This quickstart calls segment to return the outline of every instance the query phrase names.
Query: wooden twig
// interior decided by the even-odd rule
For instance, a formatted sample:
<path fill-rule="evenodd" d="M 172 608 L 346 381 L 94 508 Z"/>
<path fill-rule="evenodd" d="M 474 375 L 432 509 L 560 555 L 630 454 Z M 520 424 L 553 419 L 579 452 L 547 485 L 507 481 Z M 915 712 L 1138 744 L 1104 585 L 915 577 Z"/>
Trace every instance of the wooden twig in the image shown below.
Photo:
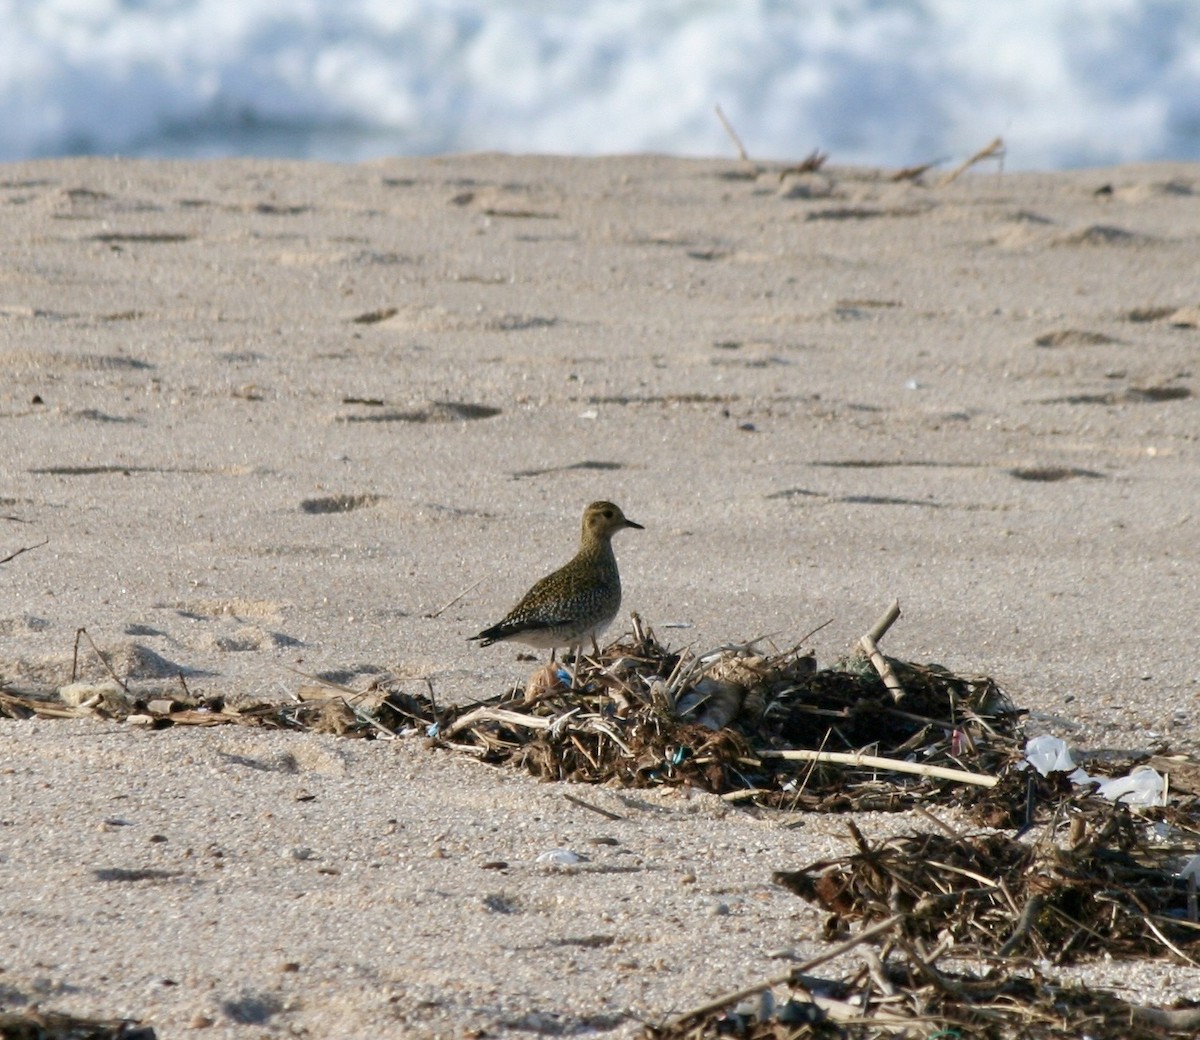
<path fill-rule="evenodd" d="M 23 547 L 6 556 L 0 560 L 0 565 L 7 563 L 24 553 L 48 544 L 49 538 L 42 542 L 34 545 Z"/>
<path fill-rule="evenodd" d="M 869 974 L 881 992 L 886 996 L 895 996 L 896 988 L 887 975 L 886 969 L 878 952 L 872 948 L 868 948 L 860 953 L 868 969 Z"/>
<path fill-rule="evenodd" d="M 761 795 L 772 793 L 770 789 L 766 788 L 746 788 L 733 791 L 727 792 L 719 796 L 723 801 L 730 803 L 735 803 L 752 799 Z"/>
<path fill-rule="evenodd" d="M 462 716 L 450 725 L 441 736 L 449 738 L 478 723 L 490 721 L 502 722 L 509 725 L 533 729 L 550 730 L 559 720 L 555 718 L 534 716 L 495 707 L 483 706 Z"/>
<path fill-rule="evenodd" d="M 811 778 L 817 767 L 817 761 L 813 761 L 805 773 L 792 801 L 793 810 L 803 795 Z M 822 737 L 821 745 L 818 751 L 823 751 L 830 737 L 831 733 L 831 729 L 826 729 Z"/>
<path fill-rule="evenodd" d="M 813 636 L 832 623 L 835 619 L 831 618 L 816 627 L 803 636 L 795 646 L 796 651 Z"/>
<path fill-rule="evenodd" d="M 844 942 L 835 946 L 814 958 L 795 967 L 786 973 L 738 990 L 727 993 L 676 1016 L 661 1027 L 661 1031 L 668 1032 L 677 1029 L 683 1023 L 706 1015 L 778 985 L 791 984 L 820 965 L 838 957 L 867 941 L 890 930 L 903 918 L 904 914 L 896 914 L 861 932 Z"/>
<path fill-rule="evenodd" d="M 363 709 L 343 696 L 339 698 L 344 706 L 350 711 L 352 715 L 365 725 L 372 727 L 380 733 L 376 739 L 389 740 L 393 741 L 399 738 L 397 734 L 390 730 L 376 719 L 370 712 Z"/>
<path fill-rule="evenodd" d="M 874 642 L 880 641 L 890 628 L 901 615 L 898 599 L 894 599 L 889 606 L 867 633 L 867 637 Z"/>
<path fill-rule="evenodd" d="M 590 803 L 571 794 L 564 792 L 563 796 L 566 801 L 596 813 L 610 820 L 619 821 L 626 819 L 625 817 Z"/>
<path fill-rule="evenodd" d="M 630 616 L 632 632 L 635 642 L 640 646 L 644 646 L 646 639 L 646 631 L 641 616 L 636 612 L 631 612 Z"/>
<path fill-rule="evenodd" d="M 588 728 L 594 731 L 602 733 L 608 737 L 628 757 L 635 757 L 633 752 L 626 742 L 620 739 L 612 726 L 601 719 L 593 717 L 588 722 Z"/>
<path fill-rule="evenodd" d="M 101 662 L 108 673 L 127 695 L 129 691 L 128 684 L 117 675 L 107 658 L 100 650 L 84 627 L 80 627 L 76 633 L 74 648 L 72 676 L 71 681 L 75 682 L 77 678 L 80 636 L 85 637 L 92 649 Z"/>
<path fill-rule="evenodd" d="M 895 703 L 901 703 L 906 696 L 906 691 L 895 674 L 890 664 L 868 634 L 860 638 L 860 645 L 888 689 L 891 693 Z"/>
<path fill-rule="evenodd" d="M 750 163 L 751 161 L 738 135 L 723 112 L 720 105 L 718 104 L 714 106 L 716 114 L 726 132 L 734 144 L 738 152 L 739 157 L 743 162 Z"/>
<path fill-rule="evenodd" d="M 898 182 L 906 180 L 915 180 L 930 169 L 937 165 L 937 161 L 932 161 L 902 168 L 892 173 L 888 179 L 893 182 Z"/>
<path fill-rule="evenodd" d="M 1195 960 L 1188 956 L 1180 950 L 1178 946 L 1171 942 L 1155 924 L 1149 915 L 1145 915 L 1144 920 L 1147 926 L 1162 943 L 1172 952 L 1192 967 L 1200 967 Z"/>
<path fill-rule="evenodd" d="M 960 836 L 959 832 L 954 829 L 921 805 L 915 805 L 914 810 L 917 814 L 922 816 L 927 819 L 949 837 L 957 840 Z"/>
<path fill-rule="evenodd" d="M 951 183 L 972 166 L 983 160 L 994 157 L 1002 160 L 1006 150 L 1002 137 L 996 137 L 984 147 L 963 162 L 953 170 L 949 172 L 938 182 L 938 186 L 942 187 Z"/>
<path fill-rule="evenodd" d="M 906 773 L 959 782 L 984 787 L 994 787 L 999 781 L 998 777 L 932 765 L 906 762 L 882 757 L 851 753 L 830 752 L 796 749 L 792 750 L 764 750 L 756 752 L 760 758 L 819 762 Z"/>
<path fill-rule="evenodd" d="M 447 609 L 458 602 L 481 584 L 485 579 L 481 578 L 440 607 L 434 611 L 423 615 L 426 618 L 436 618 Z"/>
<path fill-rule="evenodd" d="M 942 990 L 960 1000 L 970 1000 L 969 994 L 963 984 L 937 970 L 935 964 L 939 954 L 928 955 L 918 951 L 916 941 L 899 937 L 897 943 L 917 970 Z"/>
<path fill-rule="evenodd" d="M 870 631 L 861 637 L 859 644 L 886 686 L 891 692 L 895 703 L 899 703 L 906 697 L 906 691 L 895 674 L 890 664 L 877 647 L 877 643 L 900 616 L 899 600 L 894 600 L 887 610 L 877 621 Z"/>
<path fill-rule="evenodd" d="M 302 686 L 298 694 L 292 694 L 293 698 L 299 702 L 311 700 L 325 700 L 330 699 L 338 693 L 356 697 L 360 692 L 348 686 L 340 684 L 313 673 L 309 673 L 292 667 L 288 665 L 281 665 L 284 669 L 310 681 L 322 690 L 334 691 L 330 693 L 324 693 L 314 696 L 311 687 L 307 688 Z"/>
<path fill-rule="evenodd" d="M 781 183 L 788 175 L 801 175 L 807 173 L 819 171 L 829 157 L 827 153 L 822 153 L 819 148 L 813 150 L 806 158 L 799 163 L 786 167 L 779 172 L 779 179 Z"/>

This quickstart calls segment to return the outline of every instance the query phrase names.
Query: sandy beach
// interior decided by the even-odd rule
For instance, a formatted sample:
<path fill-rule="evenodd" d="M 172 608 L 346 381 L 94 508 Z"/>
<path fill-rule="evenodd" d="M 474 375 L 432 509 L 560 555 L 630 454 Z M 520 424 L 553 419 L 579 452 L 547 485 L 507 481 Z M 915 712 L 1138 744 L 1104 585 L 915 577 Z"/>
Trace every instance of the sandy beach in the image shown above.
<path fill-rule="evenodd" d="M 625 595 L 614 638 L 635 610 L 669 644 L 704 649 L 764 636 L 785 647 L 806 636 L 823 665 L 841 655 L 895 597 L 904 615 L 885 640 L 889 654 L 994 677 L 1034 721 L 1080 748 L 1199 750 L 1195 632 L 1200 619 L 1200 166 L 1168 164 L 1020 175 L 982 165 L 949 183 L 837 166 L 800 174 L 779 166 L 638 156 L 591 159 L 476 155 L 339 166 L 267 161 L 163 162 L 84 159 L 0 165 L 0 558 L 0 677 L 16 690 L 52 691 L 69 681 L 81 626 L 134 689 L 283 700 L 310 674 L 359 688 L 388 677 L 454 704 L 494 695 L 534 669 L 511 644 L 479 648 L 466 641 L 575 550 L 583 505 L 607 497 L 645 527 L 616 539 Z M 623 1035 L 819 951 L 820 912 L 771 883 L 771 875 L 844 849 L 845 821 L 755 816 L 702 793 L 587 789 L 619 822 L 582 810 L 551 785 L 408 741 L 39 719 L 0 721 L 0 1005 L 142 1020 L 161 1037 Z M 1200 971 L 1161 963 L 1092 965 L 1078 974 L 1151 1003 L 1200 994 Z M 535 863 L 538 854 L 564 846 L 589 857 L 571 870 Z M 859 815 L 857 825 L 877 836 L 906 828 L 905 816 Z M 90 680 L 106 673 L 85 642 L 78 665 Z"/>

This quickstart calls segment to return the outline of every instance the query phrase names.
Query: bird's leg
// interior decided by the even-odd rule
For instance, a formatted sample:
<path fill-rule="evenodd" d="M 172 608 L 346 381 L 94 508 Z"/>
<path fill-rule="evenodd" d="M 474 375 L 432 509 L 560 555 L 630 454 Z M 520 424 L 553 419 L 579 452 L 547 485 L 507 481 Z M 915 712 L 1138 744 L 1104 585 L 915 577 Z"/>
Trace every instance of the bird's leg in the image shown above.
<path fill-rule="evenodd" d="M 591 635 L 591 640 L 595 658 L 598 662 L 600 658 L 600 651 L 594 631 Z"/>

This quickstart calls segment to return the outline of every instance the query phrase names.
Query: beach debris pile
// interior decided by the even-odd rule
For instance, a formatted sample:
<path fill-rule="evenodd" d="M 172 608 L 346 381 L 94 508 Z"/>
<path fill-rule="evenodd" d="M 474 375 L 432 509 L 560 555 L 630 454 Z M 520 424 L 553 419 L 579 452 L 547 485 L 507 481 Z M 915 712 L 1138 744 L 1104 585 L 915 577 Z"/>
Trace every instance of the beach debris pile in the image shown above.
<path fill-rule="evenodd" d="M 891 937 L 898 920 L 893 916 L 781 976 L 726 994 L 643 1030 L 640 1040 L 709 1040 L 716 1037 L 736 1037 L 742 1040 L 966 1040 L 1153 1040 L 1195 1037 L 1200 1029 L 1200 1006 L 1185 1004 L 1169 1009 L 1142 1005 L 1107 990 L 1059 980 L 1022 961 L 991 959 L 981 971 L 978 963 L 948 965 L 942 945 L 929 951 L 914 941 Z M 812 973 L 833 958 L 858 955 L 861 967 L 835 979 Z"/>
<path fill-rule="evenodd" d="M 1036 840 L 1022 840 L 996 830 L 978 834 L 933 831 L 908 833 L 871 843 L 851 820 L 847 824 L 856 852 L 774 875 L 774 881 L 825 911 L 825 938 L 844 938 L 853 922 L 868 926 L 899 912 L 896 934 L 911 943 L 946 944 L 959 956 L 989 955 L 1030 957 L 1049 965 L 1071 964 L 1097 954 L 1126 957 L 1150 957 L 1179 952 L 1200 937 L 1196 913 L 1196 886 L 1177 869 L 1179 843 L 1144 841 L 1127 807 L 1117 804 L 1074 807 L 1038 829 Z"/>
<path fill-rule="evenodd" d="M 760 648 L 761 639 L 700 654 L 670 651 L 634 616 L 631 634 L 578 663 L 574 689 L 570 669 L 552 664 L 535 671 L 525 686 L 472 706 L 424 716 L 410 704 L 400 711 L 427 722 L 425 734 L 438 746 L 473 754 L 486 762 L 515 765 L 543 779 L 634 787 L 690 786 L 742 803 L 793 811 L 898 810 L 956 789 L 998 791 L 1004 806 L 989 810 L 1008 816 L 1024 811 L 1028 784 L 1024 779 L 1001 789 L 1001 773 L 1022 760 L 1021 717 L 991 678 L 958 676 L 935 665 L 916 664 L 883 657 L 870 633 L 848 658 L 825 670 L 799 646 L 771 653 Z M 885 616 L 873 631 L 883 633 L 899 611 Z"/>
<path fill-rule="evenodd" d="M 1200 764 L 1150 751 L 1077 762 L 1065 742 L 1045 734 L 1026 740 L 1025 717 L 992 679 L 887 657 L 877 643 L 900 614 L 894 603 L 842 661 L 823 669 L 803 646 L 767 650 L 762 638 L 701 653 L 669 650 L 634 614 L 630 631 L 598 654 L 538 668 L 524 684 L 470 705 L 438 705 L 432 686 L 417 694 L 389 681 L 357 691 L 311 677 L 285 702 L 228 704 L 223 697 L 194 697 L 186 687 L 140 695 L 115 675 L 73 682 L 50 697 L 0 687 L 0 713 L 14 718 L 91 716 L 143 727 L 243 725 L 380 740 L 408 739 L 550 780 L 634 788 L 695 788 L 758 811 L 842 813 L 909 810 L 935 827 L 873 841 L 846 815 L 851 849 L 843 856 L 776 873 L 772 880 L 820 909 L 828 952 L 780 975 L 645 1028 L 645 1040 L 688 1040 L 727 1035 L 750 1038 L 927 1036 L 1140 1038 L 1197 1035 L 1200 1007 L 1151 1008 L 1049 974 L 1056 967 L 1097 959 L 1164 959 L 1200 966 L 1197 880 L 1200 875 Z M 817 966 L 853 953 L 862 967 L 836 979 L 814 976 Z M 952 808 L 979 831 L 964 833 L 929 810 Z"/>
<path fill-rule="evenodd" d="M 1022 760 L 1021 717 L 993 680 L 885 657 L 875 643 L 900 614 L 894 605 L 843 661 L 823 670 L 803 647 L 768 651 L 757 640 L 701 653 L 671 651 L 634 614 L 631 632 L 595 656 L 537 669 L 524 686 L 466 706 L 438 705 L 432 693 L 410 693 L 396 684 L 378 684 L 362 692 L 318 681 L 301 685 L 290 702 L 233 703 L 220 696 L 193 697 L 181 681 L 180 689 L 139 696 L 114 673 L 94 681 L 72 681 L 52 699 L 0 689 L 0 712 L 13 716 L 100 717 L 154 729 L 170 726 L 256 725 L 372 738 L 423 737 L 434 747 L 465 752 L 488 763 L 517 766 L 542 779 L 632 787 L 691 786 L 735 802 L 794 811 L 900 810 L 955 789 L 965 802 L 994 791 L 987 810 L 994 818 L 1014 818 L 1025 810 L 1030 780 L 1024 776 L 1002 783 L 1003 775 Z"/>
<path fill-rule="evenodd" d="M 487 763 L 521 768 L 541 779 L 629 787 L 692 787 L 735 803 L 796 812 L 897 811 L 934 802 L 966 807 L 977 822 L 990 827 L 1019 827 L 1032 821 L 1036 807 L 1096 787 L 1110 798 L 1147 806 L 1166 802 L 1165 777 L 1151 770 L 1125 776 L 1121 767 L 1137 763 L 1107 763 L 1119 779 L 1090 775 L 1077 767 L 1064 743 L 1044 736 L 1025 742 L 1024 715 L 991 677 L 957 675 L 940 666 L 903 661 L 880 653 L 877 642 L 900 615 L 894 603 L 843 659 L 825 669 L 801 646 L 766 651 L 763 638 L 702 653 L 671 650 L 634 614 L 631 631 L 594 656 L 538 668 L 523 685 L 468 705 L 439 705 L 432 690 L 412 693 L 397 682 L 378 682 L 361 691 L 309 676 L 286 701 L 231 701 L 220 695 L 194 696 L 180 677 L 178 688 L 135 691 L 114 672 L 84 680 L 77 674 L 55 693 L 23 693 L 0 684 L 0 716 L 109 719 L 140 727 L 247 725 L 373 739 L 423 738 L 434 748 L 463 752 Z M 82 629 L 100 664 L 108 661 Z"/>
<path fill-rule="evenodd" d="M 157 1033 L 153 1028 L 128 1019 L 99 1019 L 78 1017 L 57 1012 L 36 1010 L 19 1012 L 0 1009 L 0 1037 L 4 1040 L 155 1040 Z"/>

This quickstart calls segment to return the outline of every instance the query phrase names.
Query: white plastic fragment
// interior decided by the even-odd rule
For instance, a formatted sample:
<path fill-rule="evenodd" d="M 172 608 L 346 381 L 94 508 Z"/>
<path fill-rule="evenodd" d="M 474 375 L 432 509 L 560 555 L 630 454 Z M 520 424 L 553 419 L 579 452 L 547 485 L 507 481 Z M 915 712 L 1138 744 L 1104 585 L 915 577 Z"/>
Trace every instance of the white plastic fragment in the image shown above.
<path fill-rule="evenodd" d="M 539 864 L 555 866 L 572 866 L 587 861 L 587 857 L 565 848 L 556 848 L 542 853 L 537 856 L 535 862 Z"/>
<path fill-rule="evenodd" d="M 1079 785 L 1090 783 L 1096 784 L 1096 793 L 1112 801 L 1119 801 L 1131 806 L 1147 807 L 1164 804 L 1167 790 L 1166 778 L 1150 767 L 1139 767 L 1128 775 L 1109 779 L 1094 778 L 1076 764 L 1067 745 L 1061 738 L 1042 734 L 1028 741 L 1026 745 L 1025 764 L 1033 766 L 1044 777 L 1053 772 L 1065 772 L 1073 783 Z"/>
<path fill-rule="evenodd" d="M 1131 774 L 1098 783 L 1097 793 L 1110 800 L 1123 802 L 1132 806 L 1155 806 L 1163 803 L 1166 787 L 1164 777 L 1152 768 L 1144 767 L 1133 770 Z"/>
<path fill-rule="evenodd" d="M 1029 740 L 1026 745 L 1025 761 L 1034 767 L 1043 777 L 1053 772 L 1070 772 L 1076 769 L 1076 764 L 1071 755 L 1068 745 L 1060 738 L 1050 735 L 1040 735 Z"/>

